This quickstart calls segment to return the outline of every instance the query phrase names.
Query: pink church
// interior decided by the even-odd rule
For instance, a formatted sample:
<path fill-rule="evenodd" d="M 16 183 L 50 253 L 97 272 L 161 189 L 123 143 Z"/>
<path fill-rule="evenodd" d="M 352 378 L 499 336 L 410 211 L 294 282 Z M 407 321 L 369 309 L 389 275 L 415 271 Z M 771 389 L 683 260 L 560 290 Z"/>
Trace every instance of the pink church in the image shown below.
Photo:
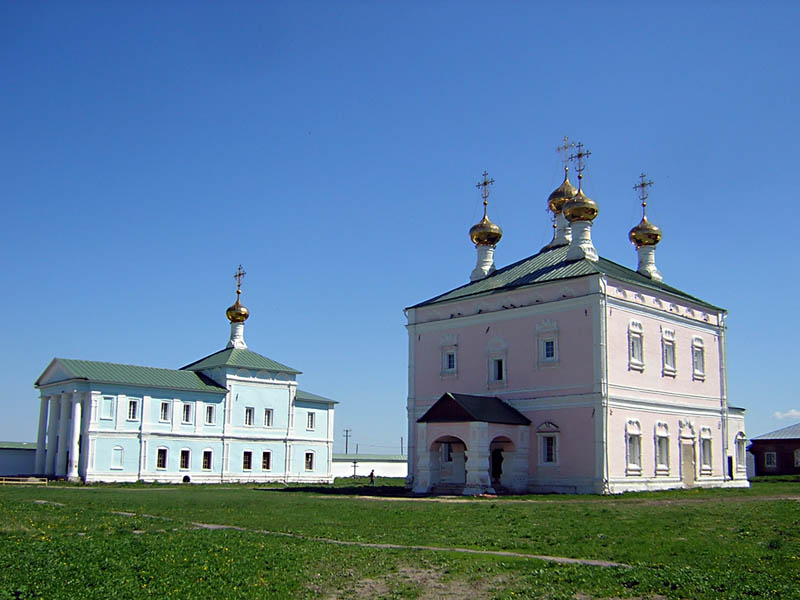
<path fill-rule="evenodd" d="M 553 240 L 537 253 L 502 268 L 495 268 L 493 255 L 503 231 L 487 217 L 489 179 L 483 178 L 484 217 L 469 233 L 478 255 L 469 283 L 406 309 L 409 340 L 409 389 L 407 405 L 409 428 L 409 484 L 416 493 L 611 493 L 701 486 L 747 487 L 745 451 L 744 410 L 727 404 L 725 361 L 725 310 L 664 283 L 655 263 L 655 250 L 662 232 L 645 217 L 648 181 L 642 176 L 639 188 L 644 217 L 628 234 L 638 253 L 637 271 L 597 256 L 590 232 L 599 207 L 581 190 L 584 150 L 578 145 L 578 190 L 565 178 L 547 202 L 555 220 Z"/>

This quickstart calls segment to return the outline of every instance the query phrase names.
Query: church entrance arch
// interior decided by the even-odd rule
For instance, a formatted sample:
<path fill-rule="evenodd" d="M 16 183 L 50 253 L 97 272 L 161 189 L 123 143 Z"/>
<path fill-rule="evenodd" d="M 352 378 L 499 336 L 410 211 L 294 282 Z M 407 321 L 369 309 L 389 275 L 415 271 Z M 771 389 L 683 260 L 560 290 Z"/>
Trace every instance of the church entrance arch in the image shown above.
<path fill-rule="evenodd" d="M 453 484 L 464 485 L 466 481 L 466 455 L 467 447 L 464 441 L 456 436 L 447 435 L 436 438 L 431 444 L 429 449 L 431 457 L 431 485 L 444 484 Z"/>
<path fill-rule="evenodd" d="M 510 459 L 515 451 L 515 446 L 511 439 L 506 436 L 498 436 L 493 439 L 489 445 L 490 457 L 490 467 L 489 471 L 491 484 L 495 487 L 503 484 L 503 480 L 507 480 L 511 474 L 511 463 Z"/>

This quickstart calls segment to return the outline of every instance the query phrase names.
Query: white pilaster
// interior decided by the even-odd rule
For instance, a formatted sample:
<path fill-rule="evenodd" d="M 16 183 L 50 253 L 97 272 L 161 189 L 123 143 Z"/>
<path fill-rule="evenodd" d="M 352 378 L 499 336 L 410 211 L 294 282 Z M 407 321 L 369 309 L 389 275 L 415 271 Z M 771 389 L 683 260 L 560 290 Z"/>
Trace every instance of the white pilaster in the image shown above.
<path fill-rule="evenodd" d="M 69 414 L 71 397 L 71 393 L 65 393 L 61 395 L 59 417 L 58 443 L 55 470 L 56 477 L 62 477 L 66 476 L 67 470 L 68 426 L 69 422 Z"/>
<path fill-rule="evenodd" d="M 228 348 L 245 349 L 247 348 L 244 338 L 244 322 L 231 322 L 231 333 L 229 341 L 226 347 Z"/>
<path fill-rule="evenodd" d="M 584 220 L 572 222 L 571 226 L 572 232 L 572 237 L 566 257 L 567 260 L 580 259 L 584 258 L 594 262 L 598 261 L 598 254 L 592 243 L 591 234 L 592 221 Z"/>
<path fill-rule="evenodd" d="M 493 257 L 495 246 L 483 245 L 476 245 L 477 257 L 477 263 L 475 268 L 470 275 L 470 281 L 475 281 L 483 278 L 492 273 L 496 270 Z"/>
<path fill-rule="evenodd" d="M 638 266 L 637 271 L 642 274 L 656 281 L 662 281 L 663 278 L 655 263 L 655 245 L 646 245 L 637 248 L 638 260 Z"/>
<path fill-rule="evenodd" d="M 41 396 L 40 401 L 40 408 L 37 438 L 37 445 L 35 459 L 35 466 L 34 473 L 40 475 L 45 473 L 46 444 L 47 426 L 49 396 Z"/>
<path fill-rule="evenodd" d="M 49 396 L 49 418 L 47 434 L 46 457 L 45 475 L 54 475 L 56 462 L 57 448 L 58 423 L 59 419 L 60 399 L 58 395 Z"/>
<path fill-rule="evenodd" d="M 74 395 L 72 409 L 72 429 L 70 443 L 69 466 L 68 477 L 70 481 L 79 481 L 79 474 L 80 444 L 81 424 L 81 413 L 82 409 L 81 402 L 81 394 L 75 391 Z"/>

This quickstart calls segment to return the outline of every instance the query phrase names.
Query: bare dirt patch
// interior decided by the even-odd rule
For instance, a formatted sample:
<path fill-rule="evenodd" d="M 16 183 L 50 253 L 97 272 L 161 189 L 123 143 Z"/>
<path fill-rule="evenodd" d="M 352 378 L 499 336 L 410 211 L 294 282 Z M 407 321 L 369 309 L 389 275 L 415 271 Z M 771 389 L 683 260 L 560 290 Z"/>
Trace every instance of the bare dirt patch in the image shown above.
<path fill-rule="evenodd" d="M 486 580 L 476 583 L 460 580 L 446 580 L 442 572 L 434 569 L 425 569 L 407 566 L 403 566 L 396 571 L 381 577 L 364 579 L 357 582 L 349 589 L 336 591 L 325 596 L 327 600 L 346 598 L 362 599 L 386 597 L 400 590 L 417 591 L 419 600 L 460 600 L 467 598 L 478 600 L 491 598 L 492 581 Z"/>

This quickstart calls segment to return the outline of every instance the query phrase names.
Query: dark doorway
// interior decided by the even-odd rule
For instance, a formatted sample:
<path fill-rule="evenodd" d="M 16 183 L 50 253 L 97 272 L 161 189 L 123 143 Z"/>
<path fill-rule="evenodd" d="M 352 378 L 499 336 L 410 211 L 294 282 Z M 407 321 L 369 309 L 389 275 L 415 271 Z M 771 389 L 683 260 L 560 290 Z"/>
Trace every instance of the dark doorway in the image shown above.
<path fill-rule="evenodd" d="M 491 453 L 491 463 L 490 467 L 491 477 L 492 481 L 499 481 L 501 477 L 502 473 L 503 453 L 503 449 L 497 448 L 499 449 L 493 449 Z"/>

